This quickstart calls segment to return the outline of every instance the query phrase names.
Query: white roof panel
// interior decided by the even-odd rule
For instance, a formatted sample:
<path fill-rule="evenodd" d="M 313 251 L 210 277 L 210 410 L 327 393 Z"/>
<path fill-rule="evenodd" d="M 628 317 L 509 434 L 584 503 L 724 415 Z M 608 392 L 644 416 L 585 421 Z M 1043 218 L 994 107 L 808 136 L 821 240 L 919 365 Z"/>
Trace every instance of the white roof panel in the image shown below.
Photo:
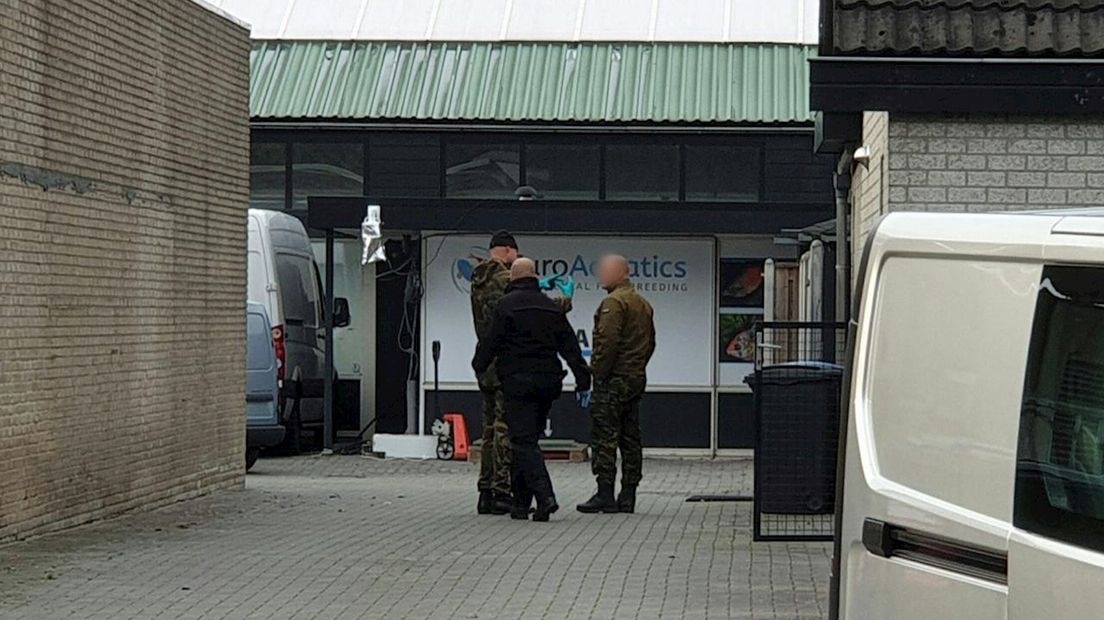
<path fill-rule="evenodd" d="M 761 0 L 731 0 L 731 18 L 727 38 L 732 41 L 761 42 L 795 42 L 816 43 L 818 39 L 818 3 L 814 0 L 792 0 L 773 2 L 765 2 Z M 808 27 L 810 16 L 812 27 Z"/>
<path fill-rule="evenodd" d="M 517 40 L 571 41 L 576 39 L 576 31 L 579 21 L 581 7 L 585 4 L 585 0 L 513 0 L 506 38 Z"/>
<path fill-rule="evenodd" d="M 288 9 L 293 0 L 210 0 L 210 3 L 249 24 L 253 38 L 277 38 Z"/>
<path fill-rule="evenodd" d="M 209 0 L 209 3 L 252 25 L 254 39 L 456 40 L 483 41 L 510 40 L 549 41 L 642 41 L 816 44 L 819 0 Z"/>
<path fill-rule="evenodd" d="M 509 0 L 467 0 L 463 2 L 440 2 L 437 16 L 433 26 L 432 40 L 498 40 L 503 32 L 503 24 Z"/>
<path fill-rule="evenodd" d="M 325 11 L 319 11 L 313 2 L 295 2 L 287 19 L 289 30 L 294 28 L 295 38 L 328 39 L 348 39 L 354 31 L 355 25 L 362 13 L 362 2 L 335 2 Z"/>
<path fill-rule="evenodd" d="M 651 33 L 653 0 L 585 0 L 579 38 L 589 40 L 646 41 L 651 40 Z M 694 5 L 698 0 L 693 0 Z"/>
<path fill-rule="evenodd" d="M 658 0 L 658 7 L 656 15 L 654 39 L 662 41 L 698 41 L 709 42 L 721 40 L 727 35 L 726 24 L 726 15 L 733 0 L 693 0 L 694 10 L 688 12 L 686 0 Z"/>
<path fill-rule="evenodd" d="M 354 38 L 364 40 L 407 40 L 411 39 L 420 40 L 427 39 L 439 0 L 368 0 L 366 9 L 357 34 Z M 322 10 L 324 5 L 333 3 L 350 2 L 354 0 L 317 0 L 313 3 L 318 10 Z"/>

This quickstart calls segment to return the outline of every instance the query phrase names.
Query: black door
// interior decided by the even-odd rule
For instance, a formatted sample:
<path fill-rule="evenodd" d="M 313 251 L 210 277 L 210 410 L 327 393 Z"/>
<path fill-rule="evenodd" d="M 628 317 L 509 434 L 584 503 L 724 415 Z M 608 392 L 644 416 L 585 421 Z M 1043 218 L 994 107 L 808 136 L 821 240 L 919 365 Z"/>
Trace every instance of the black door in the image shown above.
<path fill-rule="evenodd" d="M 420 278 L 419 244 L 413 241 L 387 241 L 386 246 L 388 261 L 377 264 L 376 303 L 376 395 L 377 433 L 405 433 L 407 424 L 407 383 L 412 378 L 418 383 L 418 369 L 413 353 L 417 348 L 419 340 L 419 299 L 406 291 L 420 289 L 411 278 Z"/>

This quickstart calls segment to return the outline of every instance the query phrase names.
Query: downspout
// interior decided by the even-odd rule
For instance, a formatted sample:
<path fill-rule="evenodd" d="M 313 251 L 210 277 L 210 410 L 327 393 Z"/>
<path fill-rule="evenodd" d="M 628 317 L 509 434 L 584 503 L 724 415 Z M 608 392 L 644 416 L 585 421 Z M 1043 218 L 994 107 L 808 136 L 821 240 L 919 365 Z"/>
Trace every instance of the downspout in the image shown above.
<path fill-rule="evenodd" d="M 846 322 L 850 319 L 851 277 L 852 270 L 849 231 L 849 221 L 851 210 L 850 198 L 851 180 L 852 151 L 848 149 L 843 152 L 833 175 L 833 183 L 835 199 L 836 255 L 836 272 L 835 321 Z"/>
<path fill-rule="evenodd" d="M 850 303 L 852 282 L 851 275 L 852 270 L 849 232 L 851 173 L 853 149 L 845 147 L 833 176 L 836 212 L 836 321 L 848 323 L 848 349 L 844 356 L 845 364 L 849 369 L 853 353 L 853 328 Z M 847 425 L 849 416 L 850 384 L 850 369 L 845 375 L 841 397 L 840 424 L 835 496 L 836 502 L 831 573 L 829 588 L 829 620 L 840 620 L 840 559 L 842 555 L 842 527 L 844 475 L 846 452 Z"/>

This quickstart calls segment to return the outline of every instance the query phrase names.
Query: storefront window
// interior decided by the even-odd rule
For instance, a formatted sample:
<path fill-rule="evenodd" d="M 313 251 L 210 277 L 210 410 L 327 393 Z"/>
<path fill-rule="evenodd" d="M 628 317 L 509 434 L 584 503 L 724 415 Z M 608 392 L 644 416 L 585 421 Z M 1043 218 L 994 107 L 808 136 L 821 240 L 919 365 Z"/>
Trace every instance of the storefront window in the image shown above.
<path fill-rule="evenodd" d="M 526 184 L 534 187 L 544 199 L 587 200 L 595 200 L 599 198 L 600 168 L 600 150 L 598 146 L 548 145 L 529 145 L 526 149 Z"/>
<path fill-rule="evenodd" d="M 511 199 L 515 197 L 515 191 L 520 184 L 519 145 L 515 143 L 452 143 L 447 146 L 446 196 L 450 198 L 504 198 Z"/>
<path fill-rule="evenodd" d="M 359 142 L 336 143 L 319 142 L 294 144 L 292 154 L 292 181 L 293 197 L 292 210 L 297 213 L 305 214 L 308 196 L 363 196 L 364 152 L 363 144 Z"/>
<path fill-rule="evenodd" d="M 374 197 L 440 197 L 441 158 L 439 137 L 433 136 L 409 135 L 385 135 L 371 136 L 369 144 L 369 194 Z"/>
<path fill-rule="evenodd" d="M 754 202 L 759 200 L 760 178 L 760 153 L 759 148 L 718 145 L 687 145 L 686 150 L 686 200 L 691 201 L 739 202 Z"/>
<path fill-rule="evenodd" d="M 285 206 L 285 200 L 286 144 L 279 142 L 254 142 L 251 149 L 250 176 L 251 183 L 250 192 L 250 207 L 255 208 L 274 210 L 283 210 Z"/>
<path fill-rule="evenodd" d="M 679 173 L 678 146 L 672 145 L 625 144 L 608 146 L 606 153 L 606 197 L 611 200 L 668 201 L 677 200 L 679 191 Z"/>

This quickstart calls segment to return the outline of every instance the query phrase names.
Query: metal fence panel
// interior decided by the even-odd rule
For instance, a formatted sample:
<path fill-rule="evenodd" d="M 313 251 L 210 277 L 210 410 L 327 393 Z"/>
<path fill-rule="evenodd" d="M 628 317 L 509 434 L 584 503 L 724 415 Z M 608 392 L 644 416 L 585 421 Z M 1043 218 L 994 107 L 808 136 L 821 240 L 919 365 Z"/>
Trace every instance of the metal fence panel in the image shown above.
<path fill-rule="evenodd" d="M 754 379 L 756 426 L 754 516 L 754 540 L 832 540 L 834 525 L 836 463 L 842 381 L 846 350 L 846 325 L 841 323 L 766 322 L 757 325 L 755 374 Z"/>

